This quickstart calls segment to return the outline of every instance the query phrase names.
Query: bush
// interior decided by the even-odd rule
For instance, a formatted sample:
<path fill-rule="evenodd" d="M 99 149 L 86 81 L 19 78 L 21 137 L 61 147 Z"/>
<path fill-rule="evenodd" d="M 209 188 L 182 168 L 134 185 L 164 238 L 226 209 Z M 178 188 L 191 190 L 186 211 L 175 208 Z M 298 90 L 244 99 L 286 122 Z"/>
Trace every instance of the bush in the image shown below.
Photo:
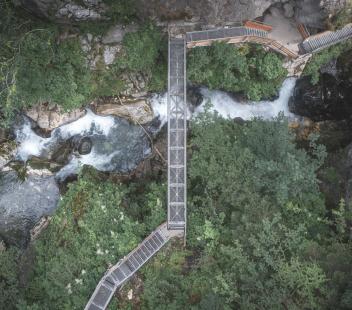
<path fill-rule="evenodd" d="M 48 25 L 38 25 L 31 21 L 25 23 L 23 18 L 16 15 L 9 9 L 7 19 L 1 20 L 0 57 L 0 110 L 6 121 L 13 118 L 14 112 L 41 102 L 55 102 L 67 110 L 79 107 L 86 103 L 91 93 L 91 75 L 78 39 L 68 39 L 60 42 L 58 28 Z M 27 25 L 22 28 L 21 23 Z M 13 29 L 18 29 L 15 34 Z"/>
<path fill-rule="evenodd" d="M 165 36 L 160 31 L 160 29 L 151 24 L 149 24 L 137 32 L 127 33 L 123 40 L 123 55 L 117 60 L 117 66 L 122 70 L 129 72 L 138 72 L 150 77 L 149 91 L 160 91 L 166 89 L 167 77 L 167 42 Z"/>
<path fill-rule="evenodd" d="M 154 229 L 165 220 L 164 187 L 151 185 L 144 187 L 149 195 L 136 194 L 136 187 L 132 184 L 128 187 L 96 176 L 94 172 L 86 171 L 75 183 L 71 184 L 47 230 L 35 244 L 36 255 L 32 274 L 26 287 L 22 292 L 26 306 L 29 307 L 37 305 L 44 309 L 82 309 L 88 300 L 95 287 L 106 270 L 134 248 L 151 231 L 150 224 Z M 135 207 L 138 211 L 137 216 L 133 211 Z"/>
<path fill-rule="evenodd" d="M 274 53 L 264 51 L 261 47 L 250 45 L 242 47 L 235 47 L 232 45 L 224 43 L 215 43 L 209 47 L 198 47 L 191 50 L 188 57 L 187 70 L 189 80 L 194 83 L 200 85 L 204 85 L 212 89 L 220 89 L 232 92 L 243 92 L 250 100 L 258 100 L 276 95 L 287 73 L 287 71 L 282 67 L 283 61 L 281 57 Z"/>
<path fill-rule="evenodd" d="M 311 82 L 314 86 L 319 82 L 320 74 L 320 68 L 324 65 L 328 63 L 332 60 L 338 58 L 342 54 L 352 49 L 352 42 L 348 41 L 331 47 L 323 50 L 313 55 L 309 62 L 305 68 L 303 74 L 311 77 Z"/>

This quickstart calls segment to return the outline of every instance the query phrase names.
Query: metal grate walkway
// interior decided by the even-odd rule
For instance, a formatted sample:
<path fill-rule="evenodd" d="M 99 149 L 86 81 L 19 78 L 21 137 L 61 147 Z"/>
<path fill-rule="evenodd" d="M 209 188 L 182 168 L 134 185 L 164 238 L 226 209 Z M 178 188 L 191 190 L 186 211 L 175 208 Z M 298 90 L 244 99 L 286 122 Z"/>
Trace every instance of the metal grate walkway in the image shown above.
<path fill-rule="evenodd" d="M 159 227 L 131 252 L 114 266 L 110 268 L 100 281 L 85 308 L 85 310 L 99 310 L 106 309 L 110 301 L 116 290 L 120 287 L 140 268 L 156 253 L 161 249 L 174 234 L 168 231 L 166 223 Z"/>
<path fill-rule="evenodd" d="M 185 230 L 186 224 L 186 130 L 187 122 L 186 91 L 186 54 L 185 39 L 171 38 L 169 40 L 168 69 L 168 159 L 168 229 L 176 229 Z"/>
<path fill-rule="evenodd" d="M 348 24 L 343 28 L 334 32 L 329 31 L 325 32 L 315 35 L 311 36 L 306 39 L 299 45 L 300 51 L 303 54 L 315 53 L 323 49 L 341 42 L 346 40 L 352 38 L 352 24 Z"/>
<path fill-rule="evenodd" d="M 222 28 L 214 29 L 201 31 L 189 32 L 186 35 L 186 40 L 187 44 L 194 42 L 201 41 L 216 40 L 227 39 L 237 37 L 245 36 L 249 36 L 266 37 L 268 34 L 268 32 L 263 30 L 246 27 L 240 26 L 242 27 Z"/>

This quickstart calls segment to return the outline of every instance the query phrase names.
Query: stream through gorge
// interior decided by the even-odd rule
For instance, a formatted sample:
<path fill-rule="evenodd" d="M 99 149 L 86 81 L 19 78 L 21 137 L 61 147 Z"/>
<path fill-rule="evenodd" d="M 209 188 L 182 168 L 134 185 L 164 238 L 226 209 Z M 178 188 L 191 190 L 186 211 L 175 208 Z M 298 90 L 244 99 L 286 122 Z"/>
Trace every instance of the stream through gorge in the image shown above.
<path fill-rule="evenodd" d="M 16 125 L 15 132 L 17 146 L 14 156 L 18 161 L 27 162 L 34 158 L 44 159 L 49 162 L 53 160 L 60 162 L 60 167 L 50 175 L 40 176 L 29 175 L 24 182 L 15 177 L 14 172 L 1 172 L 0 185 L 0 236 L 7 242 L 25 245 L 29 238 L 29 232 L 43 216 L 52 215 L 56 208 L 60 196 L 57 183 L 64 181 L 67 177 L 78 173 L 82 165 L 89 165 L 100 171 L 120 173 L 127 173 L 136 168 L 138 164 L 152 154 L 150 137 L 154 137 L 167 122 L 167 94 L 159 94 L 151 97 L 150 101 L 155 117 L 154 121 L 142 127 L 131 123 L 125 119 L 111 116 L 98 116 L 88 109 L 85 116 L 71 123 L 59 127 L 53 130 L 49 137 L 44 137 L 36 133 L 30 120 L 23 118 L 22 122 Z M 272 101 L 250 102 L 240 102 L 234 99 L 230 94 L 220 91 L 201 88 L 200 92 L 202 99 L 199 105 L 188 104 L 188 119 L 194 118 L 206 109 L 217 113 L 226 118 L 240 118 L 247 120 L 258 117 L 270 120 L 281 112 L 291 120 L 296 116 L 289 111 L 288 104 L 296 83 L 296 79 L 288 77 L 284 82 L 276 99 Z M 82 140 L 84 145 L 82 151 Z"/>

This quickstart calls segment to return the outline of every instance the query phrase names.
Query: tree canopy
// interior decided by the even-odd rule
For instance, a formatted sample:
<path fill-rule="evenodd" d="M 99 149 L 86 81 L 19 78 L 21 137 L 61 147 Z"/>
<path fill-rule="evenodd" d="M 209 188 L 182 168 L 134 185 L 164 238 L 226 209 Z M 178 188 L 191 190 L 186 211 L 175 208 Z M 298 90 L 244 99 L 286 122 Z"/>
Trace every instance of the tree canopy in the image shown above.
<path fill-rule="evenodd" d="M 229 44 L 216 42 L 209 47 L 198 47 L 191 50 L 188 57 L 187 64 L 187 69 L 188 79 L 195 84 L 204 85 L 212 89 L 220 89 L 232 92 L 243 92 L 249 100 L 258 100 L 275 96 L 283 81 L 287 74 L 287 70 L 283 68 L 283 61 L 282 57 L 272 52 L 265 51 L 262 47 L 254 45 L 245 45 L 240 47 Z"/>

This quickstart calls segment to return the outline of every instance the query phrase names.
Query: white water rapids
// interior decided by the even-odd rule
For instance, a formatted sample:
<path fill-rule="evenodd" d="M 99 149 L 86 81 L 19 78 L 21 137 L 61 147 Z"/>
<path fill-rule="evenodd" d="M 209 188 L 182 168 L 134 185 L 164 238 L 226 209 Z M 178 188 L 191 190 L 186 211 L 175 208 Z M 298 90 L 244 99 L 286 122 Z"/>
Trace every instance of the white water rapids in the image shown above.
<path fill-rule="evenodd" d="M 124 172 L 134 168 L 136 164 L 150 153 L 149 141 L 140 127 L 130 124 L 126 121 L 110 116 L 98 116 L 89 110 L 85 116 L 69 124 L 60 127 L 54 130 L 49 138 L 40 137 L 32 130 L 29 121 L 25 122 L 16 132 L 18 145 L 17 157 L 24 162 L 34 156 L 45 157 L 46 153 L 60 142 L 65 141 L 77 135 L 83 137 L 87 136 L 92 139 L 93 145 L 91 153 L 86 155 L 75 154 L 66 165 L 56 174 L 61 180 L 71 173 L 77 173 L 79 167 L 85 164 L 90 165 L 101 171 L 117 171 Z M 288 78 L 284 82 L 280 90 L 278 99 L 272 101 L 250 102 L 238 102 L 225 92 L 212 90 L 205 88 L 200 89 L 204 100 L 199 106 L 188 109 L 188 119 L 192 118 L 203 112 L 208 103 L 211 103 L 210 111 L 216 111 L 225 118 L 234 118 L 239 117 L 245 120 L 249 120 L 255 117 L 259 117 L 270 120 L 281 112 L 286 116 L 292 118 L 293 114 L 289 112 L 288 103 L 293 91 L 296 82 L 295 78 Z M 167 122 L 167 94 L 156 95 L 151 98 L 151 105 L 155 115 L 161 122 L 159 129 Z"/>
<path fill-rule="evenodd" d="M 271 101 L 258 101 L 260 102 L 251 101 L 243 103 L 237 101 L 226 92 L 214 90 L 210 90 L 206 88 L 201 88 L 201 93 L 203 96 L 203 100 L 201 104 L 193 110 L 193 114 L 188 108 L 188 119 L 192 118 L 203 112 L 208 103 L 211 103 L 210 111 L 212 112 L 216 111 L 220 115 L 225 118 L 234 118 L 238 117 L 245 120 L 249 120 L 258 117 L 269 120 L 277 116 L 281 112 L 287 117 L 291 118 L 295 116 L 289 111 L 288 104 L 289 100 L 292 95 L 296 82 L 296 78 L 287 78 L 283 83 L 279 93 L 279 97 L 275 100 Z M 155 115 L 158 116 L 163 126 L 167 121 L 167 93 L 163 95 L 157 95 L 152 98 L 151 103 Z"/>

